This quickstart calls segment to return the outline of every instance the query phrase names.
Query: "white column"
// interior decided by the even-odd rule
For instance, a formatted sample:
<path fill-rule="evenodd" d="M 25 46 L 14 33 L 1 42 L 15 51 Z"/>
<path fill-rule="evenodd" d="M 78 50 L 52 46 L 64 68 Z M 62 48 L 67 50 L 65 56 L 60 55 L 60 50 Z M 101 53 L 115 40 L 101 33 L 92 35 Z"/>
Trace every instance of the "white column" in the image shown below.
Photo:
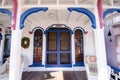
<path fill-rule="evenodd" d="M 20 78 L 20 61 L 21 47 L 21 31 L 19 30 L 12 30 L 12 36 L 11 43 L 12 45 L 11 46 L 10 59 L 10 65 L 9 76 L 9 80 L 19 80 Z"/>
<path fill-rule="evenodd" d="M 23 54 L 23 55 L 26 55 L 24 56 L 26 58 L 25 60 L 27 60 L 25 61 L 26 62 L 26 71 L 29 65 L 32 65 L 33 64 L 33 56 L 34 56 L 33 50 L 34 51 L 34 45 L 33 45 L 34 44 L 34 33 L 31 34 L 29 34 L 29 37 L 30 37 L 30 46 L 29 46 L 29 52 L 30 54 L 28 55 L 28 54 Z M 25 56 L 26 56 L 26 57 Z"/>
<path fill-rule="evenodd" d="M 43 43 L 42 47 L 43 45 L 42 52 L 42 65 L 45 65 L 46 53 L 46 34 L 43 34 Z"/>
<path fill-rule="evenodd" d="M 18 12 L 17 16 L 16 25 L 16 29 L 14 30 L 12 30 L 11 44 L 10 59 L 10 65 L 9 70 L 10 68 L 9 73 L 9 80 L 20 80 L 21 75 L 20 74 L 20 61 L 21 47 L 21 33 L 22 35 L 21 31 L 22 32 L 19 27 L 20 27 L 20 12 L 21 10 L 19 4 L 18 6 L 18 11 L 16 12 Z"/>
<path fill-rule="evenodd" d="M 71 44 L 72 48 L 71 46 L 72 50 L 72 64 L 74 65 L 76 63 L 75 60 L 75 39 L 74 41 L 75 37 L 74 39 L 74 34 L 72 34 L 72 39 L 71 37 L 72 46 Z"/>
<path fill-rule="evenodd" d="M 94 33 L 95 43 L 95 48 L 96 52 L 95 50 L 96 54 L 97 60 L 98 76 L 98 80 L 109 80 L 108 76 L 107 67 L 106 50 L 105 52 L 105 43 L 104 39 L 105 41 L 104 36 L 104 29 L 100 29 L 100 23 L 98 15 L 97 2 L 95 5 L 94 11 L 95 10 L 96 25 L 97 27 L 98 28 L 94 29 Z"/>
<path fill-rule="evenodd" d="M 108 76 L 107 67 L 107 62 L 106 55 L 105 46 L 104 37 L 104 33 L 103 29 L 95 29 L 94 31 L 95 43 L 95 47 L 97 60 L 98 74 L 98 80 L 108 80 Z"/>
<path fill-rule="evenodd" d="M 0 46 L 0 61 L 2 64 L 3 60 L 2 62 L 3 58 L 3 55 L 4 51 L 3 53 L 4 48 L 4 44 L 5 36 L 4 38 L 5 32 L 5 27 L 3 27 L 2 30 L 1 34 L 2 32 L 2 38 Z"/>

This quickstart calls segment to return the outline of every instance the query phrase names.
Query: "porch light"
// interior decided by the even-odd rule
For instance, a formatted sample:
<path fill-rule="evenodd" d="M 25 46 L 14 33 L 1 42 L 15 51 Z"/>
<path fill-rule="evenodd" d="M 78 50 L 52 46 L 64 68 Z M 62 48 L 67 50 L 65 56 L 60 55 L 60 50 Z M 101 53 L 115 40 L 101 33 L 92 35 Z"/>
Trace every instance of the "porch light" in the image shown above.
<path fill-rule="evenodd" d="M 107 36 L 112 36 L 110 29 Z"/>
<path fill-rule="evenodd" d="M 107 35 L 110 39 L 109 41 L 112 42 L 111 36 L 112 36 L 110 29 L 109 27 L 109 31 Z"/>
<path fill-rule="evenodd" d="M 2 28 L 0 28 L 0 34 L 2 32 Z"/>

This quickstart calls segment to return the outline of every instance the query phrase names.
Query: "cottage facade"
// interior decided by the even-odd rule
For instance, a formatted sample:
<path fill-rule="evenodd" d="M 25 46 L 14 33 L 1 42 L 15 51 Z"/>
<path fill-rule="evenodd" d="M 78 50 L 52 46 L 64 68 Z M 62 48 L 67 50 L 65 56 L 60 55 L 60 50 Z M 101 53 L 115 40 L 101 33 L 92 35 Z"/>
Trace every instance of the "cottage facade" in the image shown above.
<path fill-rule="evenodd" d="M 1 0 L 0 3 L 0 17 L 1 15 L 0 24 L 0 58 L 1 64 L 6 57 L 10 55 L 10 67 L 9 80 L 17 80 L 20 76 L 19 77 L 20 71 L 20 56 L 22 55 L 25 60 L 24 71 L 41 71 L 64 70 L 86 70 L 89 80 L 108 80 L 108 76 L 109 74 L 107 69 L 108 65 L 115 68 L 119 70 L 119 27 L 120 5 L 119 7 L 120 1 L 118 0 L 113 0 L 109 1 L 103 0 L 104 1 L 96 0 L 59 0 L 50 0 L 52 1 L 46 0 L 19 0 L 21 1 L 13 0 Z M 95 70 L 96 71 L 92 71 L 91 68 Z"/>

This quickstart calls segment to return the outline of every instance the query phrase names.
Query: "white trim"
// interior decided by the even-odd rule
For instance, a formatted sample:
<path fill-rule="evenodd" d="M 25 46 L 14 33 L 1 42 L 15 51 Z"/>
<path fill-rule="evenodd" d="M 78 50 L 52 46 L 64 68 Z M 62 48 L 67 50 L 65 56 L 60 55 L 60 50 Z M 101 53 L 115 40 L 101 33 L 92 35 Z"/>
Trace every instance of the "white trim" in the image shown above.
<path fill-rule="evenodd" d="M 42 4 L 41 3 L 41 0 L 38 0 L 38 5 Z"/>
<path fill-rule="evenodd" d="M 0 8 L 7 9 L 12 9 L 12 6 L 0 6 Z"/>
<path fill-rule="evenodd" d="M 120 9 L 120 6 L 111 6 L 103 5 L 103 9 L 107 9 L 112 8 Z"/>
<path fill-rule="evenodd" d="M 102 29 L 104 28 L 100 29 L 100 23 L 99 19 L 98 10 L 97 8 L 94 8 L 95 15 L 96 21 L 96 29 L 94 29 L 94 33 L 95 45 L 95 50 L 97 61 L 98 76 L 98 80 L 108 80 L 107 64 L 106 53 L 105 48 L 105 44 L 104 39 L 105 41 L 104 36 L 104 29 Z M 97 7 L 97 5 L 93 5 L 96 7 Z M 104 72 L 104 76 L 103 74 Z"/>
<path fill-rule="evenodd" d="M 33 34 L 32 33 L 30 38 L 30 42 L 31 44 L 30 44 L 30 54 L 28 59 L 31 61 L 29 63 L 27 63 L 29 67 L 29 65 L 32 65 L 33 64 L 33 55 L 34 53 L 33 53 L 34 50 L 33 48 L 34 48 L 34 33 Z M 28 62 L 28 61 L 27 62 Z"/>
<path fill-rule="evenodd" d="M 78 0 L 75 0 L 75 5 L 78 5 Z"/>
<path fill-rule="evenodd" d="M 20 5 L 21 1 L 19 1 L 18 6 L 18 11 L 17 9 L 18 14 L 15 16 L 17 17 L 16 24 L 16 28 L 14 31 L 13 28 L 11 28 L 12 30 L 11 45 L 12 43 L 11 47 L 10 56 L 10 60 L 9 75 L 9 80 L 20 80 L 21 79 L 20 72 L 21 74 L 20 67 L 20 60 L 21 50 L 21 46 L 20 42 L 21 44 L 22 30 L 21 31 L 19 27 L 20 23 L 20 19 L 21 11 L 21 6 Z"/>
<path fill-rule="evenodd" d="M 42 48 L 43 46 L 42 51 L 42 65 L 46 65 L 45 64 L 46 55 L 45 57 L 46 54 L 46 34 L 43 34 L 43 43 Z"/>
<path fill-rule="evenodd" d="M 72 52 L 72 65 L 76 64 L 75 59 L 75 45 L 74 34 L 70 35 L 72 36 L 71 39 Z"/>
<path fill-rule="evenodd" d="M 34 5 L 24 5 L 23 3 L 22 8 L 23 9 L 27 9 L 35 7 L 48 7 L 50 9 L 67 9 L 69 7 L 80 7 L 90 9 L 94 9 L 94 6 L 92 5 L 87 5 L 89 4 L 86 5 L 80 4 L 66 5 L 61 4 L 63 5 L 56 4 L 50 5 L 36 5 L 38 4 Z M 120 9 L 120 6 L 113 6 L 103 5 L 103 9 L 115 8 Z M 0 8 L 3 8 L 12 9 L 12 6 L 11 5 L 7 6 L 2 6 L 1 4 Z"/>
<path fill-rule="evenodd" d="M 37 29 L 40 29 L 44 35 L 44 31 L 43 31 L 42 27 L 38 26 L 39 27 L 35 27 L 33 30 L 33 34 Z"/>
<path fill-rule="evenodd" d="M 114 6 L 114 4 L 113 0 L 110 0 L 111 4 L 111 6 Z"/>
<path fill-rule="evenodd" d="M 59 67 L 54 68 L 56 67 L 49 68 L 41 67 L 30 67 L 29 66 L 28 71 L 62 71 L 60 70 L 65 71 L 86 71 L 86 68 L 84 67 L 74 67 L 70 68 L 62 67 L 63 68 Z"/>
<path fill-rule="evenodd" d="M 104 39 L 104 34 L 103 29 L 96 29 L 94 30 L 94 34 L 95 38 L 94 36 L 95 40 L 95 50 L 97 51 L 95 51 L 97 59 L 97 63 L 98 75 L 98 80 L 108 80 L 108 76 L 107 67 L 107 63 L 106 59 L 107 61 L 106 56 L 105 48 Z M 103 74 L 104 72 L 104 76 Z"/>
<path fill-rule="evenodd" d="M 60 4 L 59 0 L 55 0 L 57 1 L 56 4 L 59 5 Z"/>
<path fill-rule="evenodd" d="M 67 9 L 69 7 L 77 7 L 90 8 L 94 8 L 94 6 L 92 5 L 22 5 L 22 8 L 27 8 L 40 7 L 48 7 L 50 9 L 62 9 L 60 8 L 64 9 Z"/>

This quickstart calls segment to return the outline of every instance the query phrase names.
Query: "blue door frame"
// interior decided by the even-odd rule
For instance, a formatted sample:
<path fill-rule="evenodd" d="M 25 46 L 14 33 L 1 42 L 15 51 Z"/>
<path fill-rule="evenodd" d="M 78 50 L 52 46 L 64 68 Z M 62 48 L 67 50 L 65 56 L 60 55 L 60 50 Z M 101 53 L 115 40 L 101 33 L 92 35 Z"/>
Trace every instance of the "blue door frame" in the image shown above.
<path fill-rule="evenodd" d="M 72 62 L 71 49 L 71 34 L 69 30 L 48 30 L 47 35 L 49 31 L 50 32 L 56 32 L 57 34 L 57 50 L 53 51 L 48 51 L 48 47 L 46 47 L 46 65 L 44 66 L 49 67 L 72 67 Z M 60 33 L 63 32 L 69 32 L 70 36 L 70 44 L 69 42 L 70 46 L 70 49 L 68 51 L 64 51 L 60 50 Z M 55 54 L 53 53 L 57 53 L 57 64 L 47 64 L 47 54 Z M 60 54 L 66 54 L 64 53 L 69 53 L 70 55 L 70 63 L 68 64 L 61 64 L 60 61 Z M 47 41 L 48 41 L 48 40 L 47 39 Z"/>

